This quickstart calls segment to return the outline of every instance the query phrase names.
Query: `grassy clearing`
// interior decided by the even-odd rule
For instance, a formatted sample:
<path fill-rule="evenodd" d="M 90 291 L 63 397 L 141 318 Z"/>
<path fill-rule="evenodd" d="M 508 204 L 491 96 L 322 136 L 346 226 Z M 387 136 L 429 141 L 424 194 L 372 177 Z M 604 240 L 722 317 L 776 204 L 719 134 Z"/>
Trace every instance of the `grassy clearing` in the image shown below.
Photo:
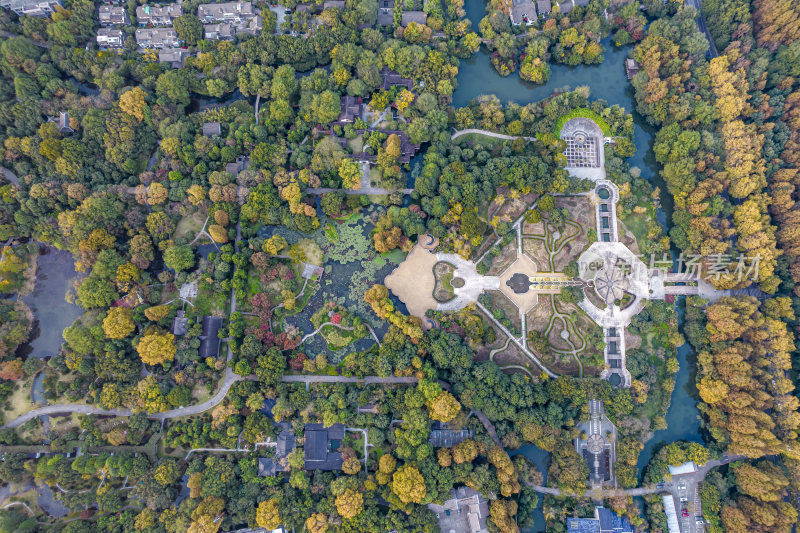
<path fill-rule="evenodd" d="M 173 240 L 177 240 L 184 237 L 188 242 L 194 239 L 195 236 L 202 228 L 207 215 L 203 210 L 199 210 L 191 215 L 182 218 L 179 222 L 173 236 Z"/>
<path fill-rule="evenodd" d="M 192 397 L 196 404 L 202 403 L 210 399 L 212 395 L 209 391 L 207 386 L 203 383 L 199 383 L 194 386 L 192 393 Z"/>
<path fill-rule="evenodd" d="M 556 123 L 554 133 L 559 136 L 566 122 L 574 118 L 587 118 L 593 120 L 601 129 L 605 136 L 612 136 L 610 127 L 604 118 L 590 109 L 586 108 L 579 108 L 573 110 L 559 118 Z"/>
<path fill-rule="evenodd" d="M 363 135 L 359 135 L 353 139 L 348 140 L 348 145 L 352 150 L 354 154 L 362 152 L 364 143 L 363 142 Z"/>
<path fill-rule="evenodd" d="M 647 218 L 632 213 L 623 220 L 624 225 L 633 233 L 638 243 L 639 242 L 643 242 L 646 238 L 649 231 Z"/>
<path fill-rule="evenodd" d="M 320 267 L 323 263 L 323 257 L 324 255 L 320 247 L 311 239 L 301 239 L 297 244 L 303 251 L 306 258 L 306 262 Z"/>
<path fill-rule="evenodd" d="M 12 409 L 3 411 L 3 420 L 12 420 L 29 411 L 34 407 L 31 401 L 31 389 L 33 377 L 19 381 L 16 388 L 6 402 Z"/>
<path fill-rule="evenodd" d="M 192 314 L 203 316 L 209 315 L 218 316 L 226 316 L 229 297 L 229 293 L 225 292 L 216 292 L 209 289 L 200 288 L 194 302 L 194 307 L 191 308 Z"/>

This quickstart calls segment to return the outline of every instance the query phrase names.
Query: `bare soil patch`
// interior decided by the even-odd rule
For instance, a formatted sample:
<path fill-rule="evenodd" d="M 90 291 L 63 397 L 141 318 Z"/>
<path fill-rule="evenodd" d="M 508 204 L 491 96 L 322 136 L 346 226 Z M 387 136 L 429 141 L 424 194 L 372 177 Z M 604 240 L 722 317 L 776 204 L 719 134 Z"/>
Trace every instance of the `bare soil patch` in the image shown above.
<path fill-rule="evenodd" d="M 549 297 L 543 297 L 539 299 L 539 303 L 528 313 L 527 317 L 528 331 L 539 331 L 540 333 L 544 333 L 549 323 L 550 316 L 552 315 L 551 303 Z"/>
<path fill-rule="evenodd" d="M 626 350 L 630 350 L 639 349 L 642 344 L 642 339 L 640 336 L 630 333 L 626 328 L 625 333 L 625 344 Z"/>
<path fill-rule="evenodd" d="M 532 238 L 523 238 L 523 252 L 530 257 L 533 262 L 536 263 L 538 272 L 550 272 L 549 261 L 549 256 L 545 248 L 544 240 Z"/>
<path fill-rule="evenodd" d="M 433 268 L 437 261 L 435 255 L 424 249 L 420 245 L 416 245 L 401 264 L 384 280 L 384 284 L 406 305 L 410 314 L 419 317 L 424 317 L 425 311 L 437 308 L 437 303 L 433 296 L 433 291 L 435 284 Z"/>
<path fill-rule="evenodd" d="M 595 210 L 595 206 L 587 196 L 560 196 L 555 198 L 555 204 L 556 208 L 566 208 L 570 213 L 569 218 L 584 227 L 584 229 L 594 228 L 596 224 Z"/>
<path fill-rule="evenodd" d="M 516 241 L 514 239 L 501 250 L 500 254 L 495 257 L 493 261 L 492 266 L 486 275 L 496 276 L 505 271 L 516 259 L 517 254 L 516 251 Z"/>
<path fill-rule="evenodd" d="M 561 338 L 562 331 L 564 331 L 564 325 L 562 319 L 555 319 L 553 322 L 553 326 L 548 335 L 547 340 L 554 349 L 563 351 L 572 350 L 572 347 L 565 340 Z"/>
<path fill-rule="evenodd" d="M 492 299 L 492 311 L 497 309 L 502 310 L 505 315 L 516 328 L 520 329 L 521 327 L 519 314 L 517 308 L 512 301 L 507 298 L 504 294 L 499 291 L 488 291 L 488 293 Z"/>
<path fill-rule="evenodd" d="M 639 246 L 634 234 L 628 229 L 622 221 L 618 219 L 618 228 L 619 240 L 624 244 L 637 256 L 641 254 Z"/>
<path fill-rule="evenodd" d="M 522 230 L 524 236 L 530 235 L 545 236 L 545 231 L 544 222 L 545 221 L 541 220 L 536 223 L 522 222 Z"/>

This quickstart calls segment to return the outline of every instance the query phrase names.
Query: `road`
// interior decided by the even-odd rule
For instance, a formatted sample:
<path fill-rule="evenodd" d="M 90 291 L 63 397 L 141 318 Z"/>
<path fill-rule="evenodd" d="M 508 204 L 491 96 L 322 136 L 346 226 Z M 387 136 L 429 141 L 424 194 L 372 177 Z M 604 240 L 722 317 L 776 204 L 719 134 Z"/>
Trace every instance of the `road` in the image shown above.
<path fill-rule="evenodd" d="M 43 415 L 53 415 L 74 413 L 113 416 L 130 416 L 134 413 L 128 408 L 121 408 L 109 410 L 95 406 L 82 404 L 62 404 L 46 406 L 34 409 L 3 425 L 3 428 L 15 428 L 34 418 Z M 233 384 L 246 378 L 236 374 L 228 367 L 221 385 L 217 393 L 208 400 L 200 404 L 175 409 L 168 411 L 147 415 L 150 420 L 162 420 L 194 415 L 210 410 L 222 401 Z M 282 378 L 282 382 L 317 383 L 321 382 L 330 383 L 362 383 L 366 385 L 375 384 L 412 384 L 417 382 L 417 377 L 387 377 L 369 376 L 362 378 L 340 376 L 298 375 L 287 375 Z M 232 359 L 232 353 L 229 348 L 228 360 Z M 256 379 L 254 375 L 247 379 Z M 235 311 L 235 304 L 231 307 Z"/>
<path fill-rule="evenodd" d="M 33 40 L 24 36 L 12 33 L 6 31 L 0 30 L 0 36 L 8 38 L 20 37 L 24 37 L 26 39 L 34 45 L 41 48 L 49 48 L 48 44 L 38 41 Z"/>
<path fill-rule="evenodd" d="M 686 3 L 698 10 L 697 25 L 700 31 L 704 33 L 709 43 L 709 53 L 712 59 L 719 56 L 719 54 L 709 30 L 702 14 L 702 0 L 686 0 Z"/>
<path fill-rule="evenodd" d="M 323 194 L 328 192 L 339 191 L 347 195 L 359 195 L 363 194 L 372 195 L 388 195 L 396 192 L 400 192 L 405 195 L 409 195 L 413 193 L 415 189 L 402 189 L 394 190 L 376 187 L 361 187 L 358 189 L 345 189 L 323 188 L 309 188 L 304 191 L 308 194 Z"/>
<path fill-rule="evenodd" d="M 492 132 L 487 130 L 477 129 L 465 129 L 463 130 L 459 130 L 452 134 L 451 139 L 454 140 L 463 135 L 471 134 L 475 134 L 482 135 L 489 137 L 507 140 L 513 140 L 520 137 L 519 136 L 514 136 L 498 133 Z M 533 142 L 537 141 L 535 137 L 521 137 L 522 138 L 527 141 Z"/>
<path fill-rule="evenodd" d="M 12 171 L 4 167 L 0 166 L 0 173 L 10 182 L 16 186 L 20 187 L 19 179 Z"/>

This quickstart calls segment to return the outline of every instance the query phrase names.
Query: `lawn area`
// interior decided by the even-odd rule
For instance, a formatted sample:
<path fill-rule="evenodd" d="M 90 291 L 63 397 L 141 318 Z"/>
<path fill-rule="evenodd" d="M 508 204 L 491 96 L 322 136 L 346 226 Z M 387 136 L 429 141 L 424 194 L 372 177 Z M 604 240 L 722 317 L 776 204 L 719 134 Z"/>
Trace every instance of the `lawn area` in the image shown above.
<path fill-rule="evenodd" d="M 203 316 L 210 315 L 223 317 L 227 315 L 227 311 L 230 294 L 227 292 L 216 292 L 209 288 L 204 288 L 200 287 L 197 296 L 193 302 L 194 307 L 189 307 L 191 315 Z"/>
<path fill-rule="evenodd" d="M 638 242 L 642 242 L 646 239 L 648 232 L 648 221 L 645 215 L 637 215 L 632 213 L 623 220 L 624 225 L 633 233 L 637 241 Z"/>
<path fill-rule="evenodd" d="M 191 242 L 195 236 L 202 228 L 206 218 L 207 214 L 204 210 L 200 209 L 191 215 L 184 217 L 179 221 L 173 236 L 173 240 L 178 240 L 181 238 L 185 238 L 187 242 Z"/>
<path fill-rule="evenodd" d="M 504 139 L 500 139 L 479 134 L 470 133 L 458 137 L 455 142 L 458 143 L 470 143 L 473 147 L 476 145 L 480 145 L 490 150 L 506 142 Z"/>
<path fill-rule="evenodd" d="M 33 377 L 17 382 L 17 387 L 6 402 L 10 405 L 11 410 L 4 410 L 2 416 L 5 421 L 12 420 L 34 408 L 31 401 L 31 388 Z"/>
<path fill-rule="evenodd" d="M 370 186 L 376 186 L 381 182 L 382 178 L 381 171 L 375 166 L 370 165 Z"/>
<path fill-rule="evenodd" d="M 199 383 L 195 385 L 192 391 L 192 397 L 194 401 L 193 403 L 196 404 L 202 403 L 206 401 L 211 398 L 212 394 L 208 390 L 208 388 L 205 384 Z"/>
<path fill-rule="evenodd" d="M 363 135 L 359 135 L 355 138 L 350 140 L 349 139 L 347 144 L 352 150 L 354 154 L 362 152 L 363 148 Z"/>
<path fill-rule="evenodd" d="M 320 333 L 325 341 L 330 350 L 335 351 L 345 347 L 351 343 L 363 337 L 365 335 L 359 336 L 356 335 L 355 331 L 349 331 L 333 326 L 328 325 L 323 327 Z"/>
<path fill-rule="evenodd" d="M 586 108 L 577 108 L 562 116 L 557 120 L 554 131 L 557 136 L 560 136 L 561 131 L 566 123 L 571 119 L 580 117 L 590 119 L 597 123 L 605 136 L 611 136 L 612 134 L 610 127 L 604 118 L 590 109 Z"/>

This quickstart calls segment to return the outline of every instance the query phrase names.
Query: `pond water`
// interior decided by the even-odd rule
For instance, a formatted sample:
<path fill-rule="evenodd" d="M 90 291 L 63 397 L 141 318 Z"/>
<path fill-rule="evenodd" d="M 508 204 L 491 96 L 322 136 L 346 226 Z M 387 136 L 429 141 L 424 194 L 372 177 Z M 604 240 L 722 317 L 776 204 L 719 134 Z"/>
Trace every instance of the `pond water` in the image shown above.
<path fill-rule="evenodd" d="M 635 109 L 634 89 L 625 77 L 624 64 L 631 47 L 615 48 L 607 38 L 603 43 L 605 50 L 603 63 L 599 65 L 570 67 L 551 63 L 551 77 L 545 85 L 537 85 L 520 80 L 518 71 L 504 78 L 499 76 L 490 64 L 488 50 L 484 47 L 470 59 L 461 61 L 457 78 L 457 88 L 453 97 L 453 105 L 457 107 L 468 105 L 470 101 L 484 94 L 495 94 L 504 104 L 510 101 L 522 105 L 541 100 L 561 89 L 588 85 L 592 99 L 603 99 L 610 105 L 618 105 L 632 113 L 635 126 L 634 133 L 635 155 L 628 160 L 631 166 L 639 167 L 644 177 L 661 190 L 661 207 L 658 211 L 658 221 L 668 229 L 671 225 L 673 202 L 659 173 L 659 166 L 655 159 L 653 145 L 656 131 Z M 666 417 L 668 428 L 655 432 L 639 456 L 638 470 L 640 478 L 644 467 L 661 444 L 681 439 L 702 442 L 693 373 L 694 359 L 690 345 L 685 344 L 676 350 L 680 368 L 675 377 L 675 387 Z M 465 9 L 475 31 L 486 12 L 483 0 L 466 0 Z M 524 533 L 544 531 L 544 522 L 540 507 L 535 514 L 537 525 Z M 679 328 L 683 328 L 683 308 L 678 305 Z M 546 455 L 543 451 L 533 448 L 539 453 Z"/>
<path fill-rule="evenodd" d="M 310 333 L 316 329 L 311 322 L 311 316 L 327 302 L 332 301 L 349 309 L 372 326 L 379 339 L 388 331 L 388 324 L 377 317 L 363 298 L 364 293 L 373 283 L 380 282 L 398 265 L 389 258 L 378 257 L 372 247 L 370 233 L 374 226 L 368 217 L 376 215 L 376 206 L 362 211 L 362 216 L 357 223 L 363 237 L 363 241 L 351 238 L 351 242 L 346 243 L 349 247 L 359 251 L 353 255 L 357 259 L 348 262 L 337 260 L 331 252 L 331 244 L 324 235 L 324 227 L 331 222 L 341 234 L 343 226 L 321 214 L 321 228 L 309 236 L 288 230 L 284 227 L 264 226 L 259 230 L 259 236 L 266 238 L 276 233 L 283 235 L 289 244 L 294 244 L 301 238 L 311 238 L 325 251 L 324 273 L 319 285 L 302 311 L 286 316 L 283 320 L 284 326 L 294 326 L 304 333 Z M 310 354 L 325 354 L 330 362 L 339 362 L 348 354 L 367 350 L 376 343 L 370 334 L 337 351 L 330 350 L 320 334 L 308 339 L 303 345 L 303 351 Z M 396 309 L 408 315 L 405 305 L 390 292 L 390 297 Z"/>
<path fill-rule="evenodd" d="M 64 329 L 72 324 L 81 314 L 81 310 L 77 305 L 66 302 L 65 295 L 76 275 L 72 255 L 68 252 L 49 247 L 38 258 L 36 284 L 32 293 L 21 298 L 31 309 L 35 318 L 29 342 L 19 347 L 18 354 L 22 356 L 30 356 L 41 358 L 52 356 L 58 352 L 63 341 L 62 333 Z"/>
<path fill-rule="evenodd" d="M 542 484 L 546 486 L 547 471 L 549 467 L 550 459 L 549 453 L 531 444 L 527 444 L 519 448 L 518 450 L 508 451 L 510 456 L 522 455 L 533 462 L 543 477 Z M 543 512 L 543 495 L 539 494 L 539 501 L 534 513 L 534 525 L 530 528 L 522 529 L 520 533 L 538 533 L 546 531 L 546 527 Z"/>

